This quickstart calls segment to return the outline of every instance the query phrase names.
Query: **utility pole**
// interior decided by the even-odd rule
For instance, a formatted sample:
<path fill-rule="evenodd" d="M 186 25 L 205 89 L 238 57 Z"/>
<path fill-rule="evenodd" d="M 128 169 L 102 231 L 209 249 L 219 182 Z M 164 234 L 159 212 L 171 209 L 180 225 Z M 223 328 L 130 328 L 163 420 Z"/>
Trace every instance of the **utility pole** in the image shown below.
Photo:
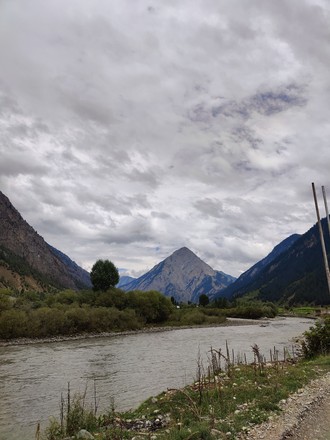
<path fill-rule="evenodd" d="M 322 186 L 322 190 L 324 202 L 326 214 L 327 219 L 328 231 L 330 237 L 330 223 L 328 207 L 326 196 L 325 188 L 326 187 Z"/>
<path fill-rule="evenodd" d="M 327 281 L 329 296 L 330 294 L 330 274 L 327 256 L 322 227 L 321 222 L 318 205 L 314 182 L 313 184 L 312 182 L 312 187 L 315 205 L 316 213 L 317 214 L 318 226 L 320 235 L 320 239 L 321 243 L 325 269 Z M 325 196 L 325 191 L 324 193 L 324 198 Z M 329 222 L 329 218 L 328 218 L 328 222 Z"/>

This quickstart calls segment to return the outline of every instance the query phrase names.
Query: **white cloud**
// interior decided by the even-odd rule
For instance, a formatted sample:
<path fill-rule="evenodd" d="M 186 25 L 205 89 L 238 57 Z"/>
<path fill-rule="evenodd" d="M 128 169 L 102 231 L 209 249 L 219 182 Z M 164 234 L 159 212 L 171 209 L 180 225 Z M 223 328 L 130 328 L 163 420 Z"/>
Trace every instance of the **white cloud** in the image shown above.
<path fill-rule="evenodd" d="M 236 276 L 264 256 L 280 241 L 295 232 L 304 233 L 315 221 L 310 182 L 328 185 L 329 139 L 330 133 L 328 95 L 329 87 L 329 2 L 312 0 L 246 1 L 187 0 L 176 2 L 93 0 L 52 1 L 30 0 L 28 9 L 23 0 L 5 0 L 0 3 L 0 187 L 30 224 L 50 243 L 87 268 L 98 258 L 111 258 L 117 266 L 135 275 L 147 270 L 181 246 L 187 246 L 215 268 Z"/>

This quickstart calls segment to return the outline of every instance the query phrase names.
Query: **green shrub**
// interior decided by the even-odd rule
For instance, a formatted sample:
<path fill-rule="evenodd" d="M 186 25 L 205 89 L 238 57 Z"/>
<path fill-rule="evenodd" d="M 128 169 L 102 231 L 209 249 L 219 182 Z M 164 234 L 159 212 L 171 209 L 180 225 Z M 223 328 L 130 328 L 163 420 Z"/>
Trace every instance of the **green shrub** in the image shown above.
<path fill-rule="evenodd" d="M 127 296 L 127 307 L 128 307 L 136 311 L 137 315 L 139 316 L 148 324 L 160 323 L 166 321 L 169 317 L 173 309 L 173 305 L 171 302 L 171 300 L 160 293 L 156 291 L 131 291 L 126 294 Z"/>
<path fill-rule="evenodd" d="M 90 319 L 88 311 L 84 308 L 77 307 L 73 307 L 65 311 L 65 314 L 67 321 L 68 328 L 70 333 L 84 332 L 89 330 L 90 324 Z"/>
<path fill-rule="evenodd" d="M 122 311 L 121 310 L 119 318 L 121 318 L 120 319 L 118 323 L 118 330 L 137 330 L 142 328 L 143 326 L 143 320 L 137 316 L 134 310 L 130 309 L 126 309 Z"/>
<path fill-rule="evenodd" d="M 11 309 L 13 304 L 13 300 L 6 294 L 4 294 L 0 292 L 0 312 Z"/>
<path fill-rule="evenodd" d="M 206 322 L 206 317 L 202 311 L 196 308 L 196 309 L 187 310 L 187 312 L 183 315 L 181 320 L 182 324 L 187 325 L 200 325 Z"/>
<path fill-rule="evenodd" d="M 276 316 L 278 312 L 277 308 L 274 304 L 269 302 L 265 303 L 255 301 L 253 302 L 244 302 L 240 301 L 236 307 L 225 309 L 226 316 L 242 318 L 251 319 L 258 319 L 264 317 L 272 318 Z"/>
<path fill-rule="evenodd" d="M 110 308 L 102 307 L 97 308 L 90 309 L 91 327 L 92 331 L 100 332 L 104 332 L 113 330 L 117 329 L 120 325 L 120 311 L 114 307 Z"/>
<path fill-rule="evenodd" d="M 46 337 L 55 335 L 68 334 L 68 326 L 66 317 L 64 311 L 57 309 L 45 307 L 40 308 L 32 311 L 28 314 L 29 326 L 27 332 L 27 337 Z"/>
<path fill-rule="evenodd" d="M 303 350 L 305 357 L 310 358 L 316 356 L 320 354 L 330 354 L 330 318 L 327 318 L 322 321 L 320 320 L 316 322 L 315 326 L 310 327 L 309 331 L 304 333 L 305 339 L 302 345 Z"/>
<path fill-rule="evenodd" d="M 26 336 L 27 330 L 27 317 L 25 312 L 23 311 L 11 309 L 12 310 L 6 310 L 0 314 L 0 338 L 5 339 L 9 339 L 22 337 Z"/>
<path fill-rule="evenodd" d="M 56 303 L 69 305 L 74 303 L 78 303 L 79 299 L 79 293 L 75 291 L 68 289 L 48 296 L 48 297 L 46 301 L 47 305 L 51 306 Z"/>
<path fill-rule="evenodd" d="M 95 304 L 96 306 L 107 307 L 115 307 L 119 309 L 119 310 L 123 310 L 126 306 L 127 302 L 127 298 L 125 292 L 119 289 L 114 288 L 110 288 L 105 292 L 99 292 L 95 300 Z"/>

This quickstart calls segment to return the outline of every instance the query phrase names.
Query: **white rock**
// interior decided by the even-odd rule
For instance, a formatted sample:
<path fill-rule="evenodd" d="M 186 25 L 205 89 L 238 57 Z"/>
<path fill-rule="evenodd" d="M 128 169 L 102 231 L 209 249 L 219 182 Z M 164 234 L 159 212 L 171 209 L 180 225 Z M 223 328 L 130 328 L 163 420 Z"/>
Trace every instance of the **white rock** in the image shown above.
<path fill-rule="evenodd" d="M 86 430 L 84 429 L 82 429 L 78 432 L 77 437 L 78 439 L 87 440 L 94 440 L 94 436 Z"/>

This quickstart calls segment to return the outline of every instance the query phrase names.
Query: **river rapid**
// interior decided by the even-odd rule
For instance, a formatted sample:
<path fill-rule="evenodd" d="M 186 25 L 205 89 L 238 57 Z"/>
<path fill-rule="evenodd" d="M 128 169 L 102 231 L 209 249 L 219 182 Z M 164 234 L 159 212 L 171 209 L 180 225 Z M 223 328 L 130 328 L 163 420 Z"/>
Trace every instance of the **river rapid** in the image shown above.
<path fill-rule="evenodd" d="M 69 382 L 72 395 L 76 392 L 83 393 L 87 386 L 87 399 L 92 403 L 95 383 L 99 414 L 109 408 L 114 400 L 115 410 L 121 411 L 136 407 L 147 398 L 169 388 L 184 387 L 196 378 L 197 360 L 199 356 L 207 363 L 207 354 L 211 347 L 224 350 L 226 341 L 236 357 L 243 359 L 245 353 L 249 361 L 253 361 L 251 346 L 256 343 L 269 360 L 269 351 L 275 347 L 282 354 L 285 346 L 292 352 L 292 340 L 314 325 L 312 320 L 301 318 L 274 318 L 263 327 L 259 321 L 251 325 L 242 325 L 200 328 L 178 329 L 152 333 L 141 333 L 89 339 L 7 346 L 0 347 L 0 439 L 13 440 L 34 440 L 37 423 L 41 422 L 41 429 L 45 429 L 48 424 L 49 416 L 59 417 L 61 393 L 65 398 Z"/>

